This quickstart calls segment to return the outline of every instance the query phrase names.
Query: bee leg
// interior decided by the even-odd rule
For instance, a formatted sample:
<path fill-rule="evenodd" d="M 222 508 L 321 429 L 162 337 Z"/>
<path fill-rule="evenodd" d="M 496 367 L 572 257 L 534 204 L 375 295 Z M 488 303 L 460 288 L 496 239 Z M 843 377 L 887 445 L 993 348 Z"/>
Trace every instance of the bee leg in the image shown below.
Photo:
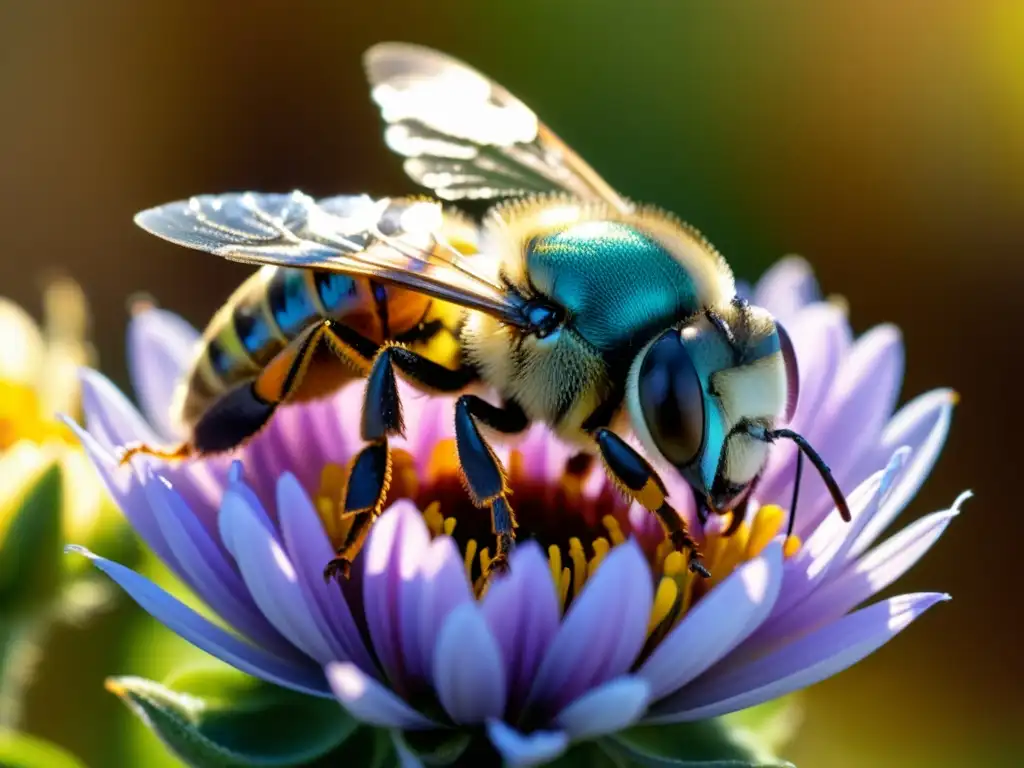
<path fill-rule="evenodd" d="M 374 358 L 368 374 L 362 412 L 361 438 L 368 443 L 353 460 L 346 489 L 342 516 L 355 516 L 347 540 L 324 569 L 324 577 L 328 580 L 338 575 L 347 576 L 353 560 L 360 550 L 374 521 L 381 511 L 390 485 L 392 465 L 388 437 L 404 433 L 401 403 L 395 375 L 396 368 L 421 388 L 437 391 L 456 391 L 465 387 L 476 375 L 475 370 L 467 367 L 451 370 L 398 345 L 390 343 L 383 345 Z"/>
<path fill-rule="evenodd" d="M 492 522 L 492 532 L 497 536 L 496 553 L 484 575 L 485 581 L 492 573 L 507 571 L 508 557 L 515 541 L 516 518 L 507 498 L 509 491 L 506 475 L 500 462 L 481 434 L 478 422 L 506 434 L 516 434 L 526 429 L 529 422 L 521 407 L 512 401 L 499 408 L 475 395 L 462 395 L 457 402 L 455 419 L 456 443 L 460 466 L 472 501 L 478 508 L 490 510 Z"/>
<path fill-rule="evenodd" d="M 599 428 L 593 433 L 602 458 L 613 481 L 628 496 L 656 515 L 662 523 L 676 551 L 689 550 L 689 570 L 709 579 L 710 574 L 702 562 L 699 547 L 690 535 L 685 521 L 666 500 L 667 492 L 661 479 L 647 461 L 621 438 L 607 428 Z"/>

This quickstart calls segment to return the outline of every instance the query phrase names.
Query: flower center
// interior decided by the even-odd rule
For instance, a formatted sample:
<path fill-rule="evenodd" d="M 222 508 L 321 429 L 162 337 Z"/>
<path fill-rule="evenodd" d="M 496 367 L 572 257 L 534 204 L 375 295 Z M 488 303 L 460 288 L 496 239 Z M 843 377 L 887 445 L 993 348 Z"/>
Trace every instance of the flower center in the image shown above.
<path fill-rule="evenodd" d="M 511 501 L 517 515 L 519 540 L 534 539 L 546 550 L 556 590 L 563 612 L 592 577 L 611 548 L 633 535 L 647 556 L 657 584 L 648 630 L 653 642 L 660 638 L 704 595 L 742 563 L 757 556 L 781 530 L 786 515 L 778 505 L 761 506 L 751 523 L 743 522 L 732 535 L 724 537 L 729 515 L 710 521 L 703 534 L 704 560 L 713 577 L 707 581 L 689 571 L 684 554 L 674 551 L 654 516 L 642 511 L 640 516 L 603 476 L 593 478 L 601 469 L 579 455 L 566 461 L 561 472 L 544 478 L 528 472 L 522 452 L 512 449 L 507 462 Z M 450 535 L 463 553 L 467 578 L 476 585 L 479 596 L 487 589 L 482 577 L 490 562 L 493 536 L 488 512 L 473 506 L 460 478 L 454 439 L 439 440 L 421 472 L 411 455 L 399 449 L 392 450 L 392 477 L 385 506 L 401 498 L 412 499 L 423 512 L 425 521 L 433 536 Z M 329 537 L 336 548 L 345 542 L 353 520 L 339 514 L 350 468 L 331 463 L 323 467 L 315 503 Z M 792 536 L 786 543 L 786 556 L 794 555 L 801 542 Z"/>

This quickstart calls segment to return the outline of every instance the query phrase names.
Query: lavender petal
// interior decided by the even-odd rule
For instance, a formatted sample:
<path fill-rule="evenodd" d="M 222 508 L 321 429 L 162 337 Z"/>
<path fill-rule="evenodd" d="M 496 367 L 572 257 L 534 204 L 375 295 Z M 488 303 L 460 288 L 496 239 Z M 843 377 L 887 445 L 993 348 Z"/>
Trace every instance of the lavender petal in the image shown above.
<path fill-rule="evenodd" d="M 912 451 L 908 465 L 878 512 L 854 542 L 848 553 L 849 558 L 857 557 L 869 547 L 914 497 L 934 466 L 948 435 L 956 395 L 950 390 L 936 390 L 920 396 L 903 407 L 890 422 L 883 432 L 879 451 L 893 450 L 901 446 L 908 446 Z"/>
<path fill-rule="evenodd" d="M 411 502 L 399 501 L 383 513 L 374 524 L 364 548 L 363 592 L 366 622 L 378 658 L 390 681 L 397 686 L 404 683 L 404 660 L 402 654 L 402 606 L 405 601 L 415 599 L 408 585 L 415 580 L 422 554 L 430 546 L 429 534 L 421 514 Z"/>
<path fill-rule="evenodd" d="M 952 509 L 931 514 L 918 520 L 877 547 L 813 593 L 802 603 L 781 618 L 770 637 L 781 639 L 795 637 L 839 618 L 855 607 L 887 587 L 914 565 L 941 536 L 949 524 L 959 513 L 959 498 Z"/>
<path fill-rule="evenodd" d="M 500 649 L 480 611 L 474 603 L 468 601 L 452 611 L 442 626 L 435 649 L 433 665 L 434 673 L 434 687 L 440 702 L 454 722 L 462 724 L 482 723 L 489 718 L 501 717 L 505 708 L 506 684 Z"/>
<path fill-rule="evenodd" d="M 560 620 L 560 609 L 548 562 L 536 541 L 528 541 L 518 546 L 510 558 L 510 573 L 490 585 L 482 603 L 483 614 L 501 650 L 509 688 L 509 701 L 515 707 L 525 700 L 542 659 L 558 629 Z"/>
<path fill-rule="evenodd" d="M 329 697 L 330 693 L 321 671 L 300 656 L 292 660 L 285 660 L 253 646 L 213 624 L 146 578 L 121 565 L 98 556 L 81 547 L 67 547 L 68 551 L 88 556 L 96 566 L 121 586 L 136 603 L 169 629 L 200 649 L 242 671 L 272 683 L 315 696 Z"/>
<path fill-rule="evenodd" d="M 657 700 L 683 687 L 727 654 L 756 629 L 770 612 L 779 594 L 783 569 L 782 544 L 777 541 L 768 545 L 761 556 L 746 563 L 735 571 L 696 605 L 664 639 L 640 668 L 636 674 L 650 685 L 650 700 Z"/>
<path fill-rule="evenodd" d="M 130 467 L 120 467 L 113 455 L 90 434 L 69 418 L 63 418 L 63 422 L 72 430 L 81 443 L 87 455 L 103 481 L 109 493 L 134 530 L 168 567 L 179 577 L 183 577 L 183 573 L 154 516 L 136 472 Z"/>
<path fill-rule="evenodd" d="M 156 445 L 160 445 L 160 439 L 118 388 L 103 375 L 91 369 L 83 368 L 80 372 L 82 392 L 82 406 L 85 417 L 86 428 L 107 450 L 135 441 L 140 441 Z"/>
<path fill-rule="evenodd" d="M 761 703 L 811 685 L 850 667 L 883 645 L 934 604 L 949 598 L 945 594 L 921 593 L 895 597 L 862 609 L 816 631 L 768 655 L 738 667 L 727 666 L 717 673 L 709 675 L 657 705 L 645 721 L 651 723 L 683 722 L 714 717 Z"/>
<path fill-rule="evenodd" d="M 426 730 L 439 727 L 439 725 L 411 707 L 393 692 L 350 662 L 335 662 L 328 665 L 324 671 L 334 694 L 349 713 L 358 720 L 374 726 L 410 730 Z"/>
<path fill-rule="evenodd" d="M 893 412 L 903 375 L 904 357 L 902 340 L 898 330 L 893 326 L 883 325 L 873 328 L 857 340 L 843 364 L 824 413 L 820 418 L 820 431 L 816 430 L 812 443 L 832 470 L 841 487 L 845 490 L 855 487 L 863 478 L 855 475 L 861 458 L 877 444 L 883 428 Z M 806 537 L 834 507 L 831 498 L 817 473 L 805 473 L 806 483 L 801 486 L 802 499 L 806 493 L 807 507 L 802 503 L 796 526 L 798 535 Z"/>
<path fill-rule="evenodd" d="M 243 579 L 256 604 L 278 631 L 294 645 L 323 665 L 336 658 L 328 641 L 314 619 L 300 587 L 298 573 L 281 544 L 261 520 L 265 512 L 256 508 L 241 494 L 229 491 L 225 494 L 220 511 L 221 528 L 229 533 L 224 538 L 225 543 L 238 565 Z"/>
<path fill-rule="evenodd" d="M 171 418 L 171 407 L 176 388 L 191 364 L 200 335 L 192 326 L 175 314 L 159 309 L 151 309 L 134 314 L 128 326 L 127 353 L 130 376 L 137 398 L 148 420 L 167 441 L 182 437 Z"/>
<path fill-rule="evenodd" d="M 402 650 L 408 678 L 416 682 L 426 682 L 433 679 L 435 650 L 441 628 L 449 614 L 457 607 L 474 602 L 473 595 L 465 573 L 464 562 L 453 540 L 446 536 L 433 540 L 424 554 L 416 580 L 415 600 L 402 600 Z"/>
<path fill-rule="evenodd" d="M 635 541 L 631 540 L 612 550 L 568 610 L 539 667 L 528 701 L 535 704 L 545 703 L 557 710 L 589 689 L 626 672 L 641 650 L 647 634 L 647 623 L 653 600 L 651 577 L 645 558 Z"/>
<path fill-rule="evenodd" d="M 337 585 L 325 583 L 322 575 L 324 566 L 332 558 L 334 553 L 311 502 L 293 474 L 285 473 L 280 477 L 277 487 L 277 505 L 282 538 L 290 560 L 296 565 L 304 597 L 321 632 L 327 639 L 337 659 L 351 661 L 367 674 L 376 675 L 376 667 L 364 643 L 348 605 L 341 595 Z"/>
<path fill-rule="evenodd" d="M 778 261 L 763 275 L 754 287 L 752 303 L 768 310 L 783 322 L 806 305 L 820 300 L 820 291 L 812 269 L 805 259 L 795 256 L 789 256 Z"/>
<path fill-rule="evenodd" d="M 487 721 L 487 733 L 493 745 L 501 754 L 504 760 L 504 764 L 510 768 L 527 768 L 544 764 L 556 759 L 567 749 L 569 742 L 567 734 L 560 731 L 534 731 L 529 734 L 525 734 L 497 719 Z"/>
<path fill-rule="evenodd" d="M 651 697 L 650 687 L 643 678 L 632 676 L 621 676 L 587 692 L 563 709 L 555 719 L 555 723 L 574 741 L 591 739 L 624 729 L 636 723 L 642 716 Z"/>
<path fill-rule="evenodd" d="M 147 467 L 147 479 L 143 485 L 146 497 L 153 511 L 154 516 L 183 573 L 183 579 L 210 608 L 237 630 L 259 646 L 279 654 L 294 654 L 295 648 L 286 641 L 255 604 L 245 584 L 222 550 L 212 539 L 181 498 L 164 478 L 157 476 Z"/>

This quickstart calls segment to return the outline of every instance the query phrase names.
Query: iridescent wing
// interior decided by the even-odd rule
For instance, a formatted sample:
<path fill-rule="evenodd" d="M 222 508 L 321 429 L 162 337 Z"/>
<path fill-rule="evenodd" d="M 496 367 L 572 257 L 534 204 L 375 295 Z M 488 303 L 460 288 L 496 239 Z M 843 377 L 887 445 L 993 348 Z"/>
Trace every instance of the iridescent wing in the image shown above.
<path fill-rule="evenodd" d="M 583 200 L 602 200 L 625 213 L 633 208 L 587 164 L 536 117 L 535 113 L 508 91 L 465 64 L 431 49 L 402 43 L 383 43 L 370 48 L 363 57 L 373 99 L 379 106 L 386 124 L 385 141 L 392 150 L 407 158 L 403 166 L 410 177 L 445 199 L 485 199 L 561 190 Z"/>
<path fill-rule="evenodd" d="M 136 215 L 135 222 L 146 231 L 175 243 L 240 262 L 326 270 L 367 277 L 491 314 L 517 326 L 523 322 L 516 297 L 500 286 L 494 276 L 480 274 L 481 259 L 468 260 L 438 237 L 444 215 L 438 202 L 404 199 L 375 199 L 365 196 L 342 196 L 318 201 L 298 191 L 287 194 L 237 193 L 198 196 L 152 208 Z"/>

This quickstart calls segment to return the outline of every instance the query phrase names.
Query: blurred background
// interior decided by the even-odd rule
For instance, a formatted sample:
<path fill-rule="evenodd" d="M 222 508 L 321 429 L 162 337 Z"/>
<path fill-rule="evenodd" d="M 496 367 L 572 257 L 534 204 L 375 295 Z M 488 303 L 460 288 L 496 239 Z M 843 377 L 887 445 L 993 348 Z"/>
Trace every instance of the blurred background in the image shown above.
<path fill-rule="evenodd" d="M 1021 474 L 1017 408 L 1024 232 L 1024 4 L 1013 0 L 920 0 L 816 3 L 577 1 L 461 2 L 203 2 L 193 0 L 0 2 L 0 292 L 38 311 L 41 279 L 58 268 L 80 280 L 91 300 L 102 368 L 125 385 L 123 344 L 127 296 L 142 290 L 201 326 L 246 273 L 245 268 L 167 245 L 132 227 L 134 211 L 194 193 L 245 189 L 394 194 L 413 190 L 380 138 L 380 121 L 366 94 L 359 57 L 368 45 L 387 38 L 424 43 L 461 57 L 509 87 L 625 194 L 672 209 L 707 233 L 742 277 L 754 278 L 779 256 L 799 252 L 814 263 L 825 290 L 846 296 L 857 331 L 891 320 L 903 328 L 908 350 L 904 399 L 937 385 L 951 385 L 963 394 L 950 441 L 934 475 L 903 520 L 946 507 L 965 486 L 978 494 L 934 551 L 899 585 L 900 591 L 949 590 L 955 599 L 856 668 L 808 691 L 806 725 L 787 756 L 802 766 L 1019 765 L 1024 753 L 1024 654 L 1020 654 L 1022 513 L 1013 481 Z M 162 675 L 186 649 L 149 625 L 131 605 L 102 618 L 92 630 L 57 637 L 44 660 L 44 678 L 29 703 L 27 729 L 63 744 L 94 765 L 158 765 L 156 759 L 110 758 L 103 746 L 127 737 L 146 749 L 152 738 L 101 685 L 104 673 Z M 135 655 L 126 661 L 115 643 L 96 643 L 116 630 Z"/>

